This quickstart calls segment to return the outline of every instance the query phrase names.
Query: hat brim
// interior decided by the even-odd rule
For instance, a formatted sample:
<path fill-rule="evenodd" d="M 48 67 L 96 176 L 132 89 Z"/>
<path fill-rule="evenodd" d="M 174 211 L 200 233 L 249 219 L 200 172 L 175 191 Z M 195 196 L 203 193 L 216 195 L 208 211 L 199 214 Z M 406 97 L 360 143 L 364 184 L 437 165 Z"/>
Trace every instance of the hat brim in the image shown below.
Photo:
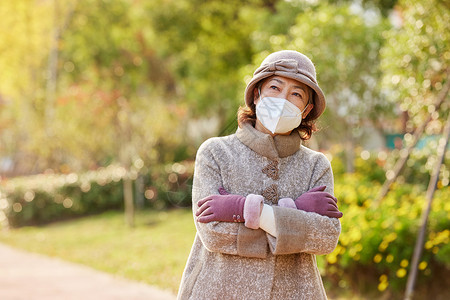
<path fill-rule="evenodd" d="M 245 98 L 246 104 L 249 108 L 254 101 L 254 96 L 253 91 L 254 89 L 260 81 L 272 76 L 279 76 L 288 78 L 296 80 L 308 86 L 313 89 L 314 93 L 314 97 L 313 101 L 314 107 L 309 114 L 312 120 L 317 119 L 324 111 L 326 106 L 325 97 L 322 91 L 318 85 L 313 82 L 307 77 L 303 75 L 298 73 L 294 74 L 290 72 L 280 71 L 276 70 L 272 72 L 266 72 L 258 74 L 252 78 L 247 87 L 245 91 Z"/>

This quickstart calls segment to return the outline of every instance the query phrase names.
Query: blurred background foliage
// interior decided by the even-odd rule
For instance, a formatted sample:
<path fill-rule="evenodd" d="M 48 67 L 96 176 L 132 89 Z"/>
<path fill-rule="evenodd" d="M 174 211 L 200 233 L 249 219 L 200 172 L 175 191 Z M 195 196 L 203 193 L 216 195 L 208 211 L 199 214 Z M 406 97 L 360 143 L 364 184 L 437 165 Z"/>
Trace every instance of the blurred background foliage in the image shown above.
<path fill-rule="evenodd" d="M 196 148 L 206 137 L 232 133 L 236 128 L 236 109 L 242 102 L 243 90 L 253 71 L 268 53 L 282 49 L 296 49 L 310 56 L 317 66 L 319 83 L 327 95 L 328 108 L 320 123 L 322 130 L 309 144 L 315 149 L 328 149 L 334 144 L 346 145 L 348 171 L 352 171 L 355 145 L 378 149 L 386 144 L 386 135 L 411 133 L 433 107 L 437 95 L 447 82 L 450 54 L 446 43 L 449 37 L 449 22 L 448 3 L 436 0 L 410 1 L 244 1 L 151 1 L 101 0 L 31 1 L 22 0 L 2 4 L 0 26 L 4 29 L 0 43 L 2 71 L 0 85 L 1 173 L 10 176 L 34 174 L 50 169 L 56 172 L 81 172 L 118 162 L 128 167 L 138 158 L 147 166 L 193 158 Z M 427 135 L 440 134 L 448 108 L 448 101 L 434 113 L 432 122 L 427 128 Z"/>
<path fill-rule="evenodd" d="M 336 180 L 336 193 L 344 213 L 342 238 L 336 251 L 322 262 L 335 287 L 355 289 L 358 282 L 380 293 L 394 293 L 403 287 L 427 184 L 436 161 L 436 148 L 449 112 L 448 90 L 450 69 L 450 6 L 447 0 L 381 0 L 377 1 L 355 0 L 250 0 L 246 1 L 192 0 L 19 0 L 1 2 L 0 11 L 0 179 L 0 223 L 8 219 L 11 226 L 31 225 L 123 207 L 121 180 L 130 179 L 134 182 L 135 203 L 138 207 L 158 209 L 189 206 L 194 157 L 197 148 L 207 137 L 234 133 L 237 127 L 236 110 L 243 102 L 244 89 L 253 72 L 268 53 L 283 49 L 293 49 L 309 55 L 316 65 L 319 83 L 327 97 L 327 108 L 319 123 L 320 130 L 306 145 L 326 153 L 332 162 Z M 422 284 L 428 284 L 433 276 L 449 277 L 448 236 L 450 208 L 445 202 L 449 197 L 450 155 L 448 150 L 440 175 L 426 249 L 421 266 Z M 373 210 L 371 203 L 397 159 L 403 155 L 401 149 L 411 141 L 414 130 L 424 122 L 429 114 L 431 119 L 420 142 L 411 155 L 404 170 L 379 210 Z M 357 278 L 361 271 L 369 271 L 367 278 Z"/>

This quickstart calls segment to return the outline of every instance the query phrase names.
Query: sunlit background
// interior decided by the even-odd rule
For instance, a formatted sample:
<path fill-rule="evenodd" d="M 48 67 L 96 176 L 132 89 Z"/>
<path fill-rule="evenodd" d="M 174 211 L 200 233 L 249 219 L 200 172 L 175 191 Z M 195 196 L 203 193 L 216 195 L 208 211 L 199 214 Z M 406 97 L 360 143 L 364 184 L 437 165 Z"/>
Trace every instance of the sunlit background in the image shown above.
<path fill-rule="evenodd" d="M 154 240 L 155 224 L 175 222 L 170 234 L 180 228 L 185 242 L 178 246 L 178 259 L 136 270 L 126 260 L 126 271 L 120 263 L 101 266 L 83 259 L 89 252 L 79 251 L 69 259 L 176 292 L 195 232 L 189 209 L 194 159 L 197 147 L 208 137 L 234 133 L 237 127 L 236 111 L 243 102 L 244 89 L 253 72 L 270 52 L 292 48 L 309 56 L 316 65 L 318 81 L 326 96 L 327 108 L 318 124 L 320 129 L 306 145 L 327 155 L 332 164 L 335 178 L 335 193 L 344 214 L 340 241 L 334 253 L 319 258 L 319 266 L 331 299 L 398 299 L 404 295 L 425 207 L 432 200 L 422 252 L 417 262 L 416 299 L 450 299 L 450 188 L 450 146 L 444 151 L 449 112 L 450 62 L 450 3 L 442 0 L 357 0 L 353 1 L 277 0 L 224 1 L 212 0 L 17 0 L 0 2 L 0 188 L 0 241 L 30 250 L 58 256 L 68 256 L 55 245 L 62 239 L 52 235 L 56 221 L 67 220 L 75 221 L 98 215 L 106 222 L 110 213 L 126 214 L 121 227 L 143 230 Z M 48 236 L 51 245 L 40 246 L 43 236 Z M 173 245 L 163 244 L 166 255 Z M 83 249 L 83 245 L 70 244 L 73 249 Z M 435 192 L 428 198 L 426 193 L 434 188 Z M 139 253 L 145 253 L 146 241 Z"/>

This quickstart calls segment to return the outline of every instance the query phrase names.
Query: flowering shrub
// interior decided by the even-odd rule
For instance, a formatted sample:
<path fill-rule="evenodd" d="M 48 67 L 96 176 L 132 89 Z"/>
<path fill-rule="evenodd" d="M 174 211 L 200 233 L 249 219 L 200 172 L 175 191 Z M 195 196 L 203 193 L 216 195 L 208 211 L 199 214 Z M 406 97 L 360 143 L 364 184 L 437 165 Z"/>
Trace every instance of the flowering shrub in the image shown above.
<path fill-rule="evenodd" d="M 338 199 L 339 208 L 345 214 L 341 220 L 342 232 L 337 246 L 334 252 L 324 258 L 327 277 L 332 279 L 335 285 L 360 291 L 367 290 L 378 293 L 386 292 L 399 294 L 405 288 L 415 244 L 421 224 L 421 214 L 426 205 L 425 194 L 429 178 L 424 175 L 425 169 L 413 170 L 405 170 L 408 178 L 396 183 L 386 197 L 379 203 L 374 202 L 384 181 L 378 179 L 380 173 L 385 174 L 385 165 L 378 155 L 372 156 L 363 153 L 364 159 L 358 158 L 356 162 L 356 173 L 352 174 L 338 173 L 335 177 L 335 194 Z M 438 278 L 448 276 L 450 267 L 450 245 L 448 244 L 450 235 L 450 189 L 444 173 L 436 190 L 428 222 L 426 239 L 419 266 L 419 272 L 417 284 L 422 286 L 443 283 L 446 279 L 434 280 Z M 421 173 L 422 180 L 414 185 L 409 183 L 411 174 Z M 332 163 L 339 170 L 340 159 L 333 159 Z M 423 161 L 423 155 L 414 153 L 419 159 Z"/>

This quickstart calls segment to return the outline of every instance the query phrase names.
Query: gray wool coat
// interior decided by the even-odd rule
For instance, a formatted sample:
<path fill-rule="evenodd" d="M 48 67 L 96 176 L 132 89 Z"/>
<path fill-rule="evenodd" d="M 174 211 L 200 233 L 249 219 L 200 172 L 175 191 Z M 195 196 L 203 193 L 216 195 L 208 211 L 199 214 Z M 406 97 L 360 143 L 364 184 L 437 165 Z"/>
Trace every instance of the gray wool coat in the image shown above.
<path fill-rule="evenodd" d="M 192 196 L 194 215 L 197 208 L 197 202 L 208 195 L 218 194 L 218 188 L 222 186 L 232 194 L 247 195 L 251 193 L 263 195 L 265 204 L 273 206 L 276 230 L 278 234 L 276 238 L 261 229 L 249 229 L 242 223 L 218 222 L 203 223 L 195 222 L 197 233 L 183 275 L 177 299 L 211 300 L 236 299 L 327 299 L 318 268 L 315 255 L 327 254 L 333 251 L 337 244 L 341 228 L 339 220 L 299 210 L 277 206 L 278 199 L 289 197 L 294 199 L 312 188 L 323 185 L 327 186 L 326 191 L 333 194 L 333 177 L 330 163 L 324 155 L 302 146 L 298 131 L 288 136 L 277 135 L 273 138 L 269 135 L 258 131 L 249 124 L 246 124 L 234 134 L 229 136 L 209 139 L 200 146 L 196 159 Z"/>

